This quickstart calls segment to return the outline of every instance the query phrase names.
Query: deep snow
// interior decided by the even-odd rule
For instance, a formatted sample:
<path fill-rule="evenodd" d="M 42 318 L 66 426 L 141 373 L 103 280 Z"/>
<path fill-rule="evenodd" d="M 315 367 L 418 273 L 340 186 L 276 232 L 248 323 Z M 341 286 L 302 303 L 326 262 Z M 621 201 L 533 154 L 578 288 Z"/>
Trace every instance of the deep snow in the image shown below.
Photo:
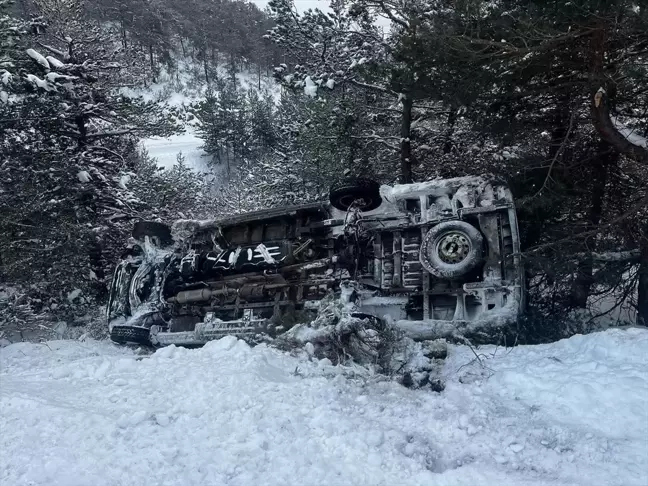
<path fill-rule="evenodd" d="M 105 342 L 56 341 L 45 344 L 16 343 L 0 350 L 0 485 L 111 485 L 433 485 L 648 485 L 648 330 L 617 329 L 533 347 L 480 348 L 481 365 L 468 347 L 452 346 L 442 374 L 447 383 L 445 392 L 415 391 L 368 374 L 285 354 L 262 345 L 252 348 L 230 336 L 196 350 L 168 347 L 146 357 Z"/>
<path fill-rule="evenodd" d="M 167 138 L 159 137 L 152 137 L 141 141 L 149 156 L 156 159 L 159 167 L 170 169 L 177 163 L 177 157 L 180 153 L 185 157 L 185 161 L 188 166 L 199 172 L 210 172 L 209 162 L 210 158 L 201 148 L 204 142 L 197 136 L 192 126 L 187 126 L 185 133 L 178 135 L 174 135 Z"/>

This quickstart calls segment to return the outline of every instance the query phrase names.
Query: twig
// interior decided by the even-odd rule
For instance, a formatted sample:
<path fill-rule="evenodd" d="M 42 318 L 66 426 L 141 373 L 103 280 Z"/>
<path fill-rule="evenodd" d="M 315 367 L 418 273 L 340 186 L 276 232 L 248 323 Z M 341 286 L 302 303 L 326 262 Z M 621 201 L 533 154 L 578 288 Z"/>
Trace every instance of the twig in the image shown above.
<path fill-rule="evenodd" d="M 597 234 L 605 229 L 625 220 L 625 219 L 636 216 L 641 208 L 648 204 L 648 194 L 637 201 L 637 204 L 633 205 L 629 210 L 603 224 L 599 225 L 596 229 L 580 233 L 551 242 L 538 245 L 524 252 L 526 254 L 534 253 L 542 249 L 577 239 Z"/>
<path fill-rule="evenodd" d="M 482 367 L 483 366 L 484 366 L 480 356 L 479 356 L 474 348 L 468 339 L 464 337 L 461 341 L 467 346 L 468 346 L 471 351 L 475 356 L 475 357 Z"/>
<path fill-rule="evenodd" d="M 102 150 L 107 152 L 119 158 L 123 165 L 125 162 L 123 156 L 122 156 L 118 153 L 111 150 L 105 147 L 94 145 L 92 145 L 87 147 L 89 149 Z"/>
<path fill-rule="evenodd" d="M 531 198 L 532 199 L 536 197 L 546 188 L 548 183 L 551 178 L 551 173 L 554 166 L 559 157 L 563 153 L 564 149 L 573 129 L 576 110 L 573 110 L 570 119 L 569 127 L 567 132 L 559 148 L 554 156 L 548 169 L 547 175 L 541 187 Z"/>

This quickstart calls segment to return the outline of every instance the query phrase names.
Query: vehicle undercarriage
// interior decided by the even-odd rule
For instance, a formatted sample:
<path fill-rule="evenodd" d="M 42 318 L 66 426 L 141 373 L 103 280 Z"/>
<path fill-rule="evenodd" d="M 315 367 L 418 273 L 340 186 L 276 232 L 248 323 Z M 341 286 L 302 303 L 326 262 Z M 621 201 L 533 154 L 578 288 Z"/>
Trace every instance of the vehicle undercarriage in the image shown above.
<path fill-rule="evenodd" d="M 157 345 L 199 345 L 227 334 L 246 335 L 281 333 L 294 324 L 312 321 L 321 300 L 330 293 L 339 294 L 353 282 L 354 313 L 388 320 L 416 338 L 458 327 L 501 326 L 515 321 L 523 306 L 523 283 L 516 215 L 509 189 L 474 176 L 389 187 L 363 179 L 339 184 L 332 189 L 330 202 L 264 210 L 207 221 L 179 220 L 171 228 L 161 223 L 139 222 L 133 232 L 134 240 L 114 273 L 108 309 L 112 340 L 119 342 L 131 341 Z"/>

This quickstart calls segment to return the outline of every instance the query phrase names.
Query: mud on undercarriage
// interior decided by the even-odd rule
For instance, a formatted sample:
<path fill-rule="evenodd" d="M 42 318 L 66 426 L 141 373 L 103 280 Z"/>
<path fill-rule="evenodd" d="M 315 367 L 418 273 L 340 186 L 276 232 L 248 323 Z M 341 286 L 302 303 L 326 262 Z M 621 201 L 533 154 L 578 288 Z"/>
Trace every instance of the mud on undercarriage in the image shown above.
<path fill-rule="evenodd" d="M 403 185 L 381 186 L 367 179 L 346 181 L 331 188 L 330 202 L 271 209 L 208 221 L 178 220 L 170 227 L 162 223 L 142 222 L 135 224 L 132 242 L 115 270 L 107 310 L 112 340 L 123 343 L 198 345 L 231 333 L 238 336 L 281 333 L 297 323 L 311 322 L 321 300 L 331 292 L 338 294 L 354 280 L 354 312 L 388 320 L 414 338 L 431 339 L 460 328 L 472 329 L 502 326 L 514 322 L 523 308 L 523 282 L 516 214 L 509 189 L 475 176 Z"/>

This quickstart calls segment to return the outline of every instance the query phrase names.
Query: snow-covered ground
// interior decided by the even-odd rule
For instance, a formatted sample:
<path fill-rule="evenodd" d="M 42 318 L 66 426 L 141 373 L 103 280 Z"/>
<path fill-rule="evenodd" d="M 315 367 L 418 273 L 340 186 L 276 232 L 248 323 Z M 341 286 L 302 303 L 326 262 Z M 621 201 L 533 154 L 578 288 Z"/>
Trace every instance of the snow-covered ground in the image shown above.
<path fill-rule="evenodd" d="M 207 172 L 211 169 L 209 163 L 209 156 L 200 148 L 204 142 L 197 137 L 192 127 L 188 126 L 185 133 L 180 135 L 175 135 L 167 138 L 157 137 L 148 138 L 142 141 L 143 146 L 149 155 L 157 160 L 158 166 L 168 169 L 172 168 L 176 164 L 178 154 L 182 153 L 188 166 L 198 171 Z"/>
<path fill-rule="evenodd" d="M 471 485 L 566 485 L 645 486 L 648 482 L 648 330 L 616 329 L 535 347 L 480 348 L 481 365 L 468 347 L 452 347 L 443 372 L 446 391 L 412 390 L 367 374 L 350 375 L 349 370 L 288 355 L 262 345 L 255 348 L 229 337 L 195 350 L 168 347 L 146 357 L 105 342 L 56 341 L 45 344 L 16 343 L 0 350 L 0 485 L 96 486 L 141 485 Z"/>

